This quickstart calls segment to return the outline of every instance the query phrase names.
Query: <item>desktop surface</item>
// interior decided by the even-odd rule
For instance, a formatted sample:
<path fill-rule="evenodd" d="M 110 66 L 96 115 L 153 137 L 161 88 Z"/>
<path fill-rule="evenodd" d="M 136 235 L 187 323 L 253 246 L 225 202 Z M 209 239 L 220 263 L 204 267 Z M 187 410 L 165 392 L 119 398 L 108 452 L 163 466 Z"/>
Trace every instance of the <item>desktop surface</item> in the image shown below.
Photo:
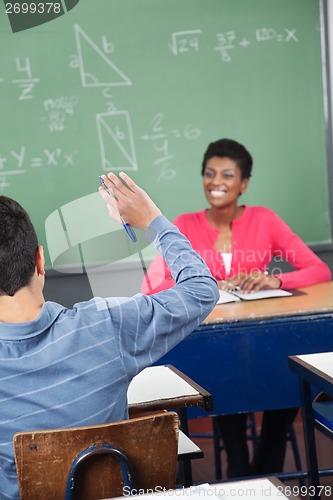
<path fill-rule="evenodd" d="M 238 321 L 255 321 L 259 319 L 279 318 L 291 316 L 297 316 L 315 314 L 333 313 L 333 281 L 332 281 L 298 289 L 302 293 L 287 297 L 277 297 L 264 299 L 253 301 L 244 301 L 218 305 L 203 322 L 202 325 Z"/>

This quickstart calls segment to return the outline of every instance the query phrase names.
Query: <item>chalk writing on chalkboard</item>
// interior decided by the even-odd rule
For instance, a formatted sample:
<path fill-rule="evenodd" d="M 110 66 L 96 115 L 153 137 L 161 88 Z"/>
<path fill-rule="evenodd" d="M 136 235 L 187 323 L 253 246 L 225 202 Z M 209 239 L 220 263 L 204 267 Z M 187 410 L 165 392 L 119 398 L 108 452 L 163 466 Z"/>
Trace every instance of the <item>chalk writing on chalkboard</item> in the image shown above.
<path fill-rule="evenodd" d="M 77 154 L 77 150 L 65 151 L 59 147 L 53 149 L 45 147 L 39 151 L 30 152 L 25 145 L 21 145 L 21 146 L 11 150 L 3 156 L 0 153 L 0 190 L 10 186 L 10 184 L 6 176 L 25 174 L 28 168 L 39 168 L 70 167 L 75 165 L 75 158 Z"/>
<path fill-rule="evenodd" d="M 182 53 L 188 52 L 193 50 L 198 51 L 199 49 L 199 39 L 198 35 L 203 32 L 200 30 L 188 30 L 186 31 L 176 32 L 172 33 L 171 38 L 171 42 L 169 46 L 173 54 L 176 55 Z"/>
<path fill-rule="evenodd" d="M 215 34 L 216 44 L 212 49 L 218 52 L 223 62 L 232 62 L 231 52 L 240 47 L 244 49 L 248 48 L 251 44 L 266 42 L 282 42 L 286 43 L 293 42 L 299 42 L 295 29 L 284 28 L 283 30 L 277 30 L 274 28 L 258 28 L 253 31 L 252 37 L 239 37 L 234 30 L 230 30 L 221 32 Z M 192 51 L 198 52 L 200 48 L 200 36 L 204 31 L 197 29 L 193 29 L 171 33 L 171 43 L 169 43 L 169 47 L 173 55 L 177 56 L 186 54 Z"/>
<path fill-rule="evenodd" d="M 69 117 L 73 117 L 75 108 L 79 103 L 79 96 L 60 96 L 55 98 L 48 98 L 43 101 L 43 108 L 45 112 L 46 116 L 45 115 L 41 117 L 41 120 L 47 123 L 48 130 L 51 132 L 60 132 L 65 130 L 66 119 Z"/>
<path fill-rule="evenodd" d="M 25 57 L 23 61 L 17 56 L 15 60 L 16 65 L 16 69 L 19 74 L 21 78 L 13 79 L 12 83 L 20 88 L 20 92 L 18 98 L 20 100 L 32 99 L 33 95 L 32 93 L 36 82 L 37 84 L 41 79 L 33 77 L 31 68 L 30 57 Z"/>
<path fill-rule="evenodd" d="M 138 170 L 134 142 L 132 127 L 130 117 L 128 111 L 113 111 L 115 112 L 102 113 L 96 114 L 97 127 L 99 142 L 103 170 L 125 170 Z"/>
<path fill-rule="evenodd" d="M 220 53 L 221 60 L 224 62 L 231 62 L 232 58 L 231 57 L 230 51 L 234 50 L 238 47 L 245 48 L 249 47 L 252 43 L 261 42 L 270 42 L 274 41 L 279 43 L 283 42 L 287 43 L 292 41 L 295 42 L 300 42 L 296 36 L 296 29 L 284 29 L 283 32 L 279 32 L 272 28 L 261 28 L 256 30 L 252 42 L 245 37 L 243 37 L 239 40 L 235 31 L 230 31 L 216 34 L 217 44 L 213 49 Z"/>
<path fill-rule="evenodd" d="M 105 52 L 101 50 L 98 46 L 84 31 L 79 25 L 74 25 L 76 45 L 78 54 L 78 65 L 80 70 L 81 82 L 83 87 L 123 86 L 132 84 L 130 80 L 112 61 Z M 92 53 L 94 57 L 93 60 L 94 68 L 93 70 L 89 68 L 89 63 Z M 107 66 L 108 72 L 107 72 L 109 80 L 104 82 L 105 66 Z M 106 47 L 105 41 L 106 39 L 105 34 L 102 38 L 104 42 L 103 46 Z M 100 73 L 103 77 L 98 74 L 98 64 L 101 68 Z"/>
<path fill-rule="evenodd" d="M 163 124 L 164 118 L 164 112 L 158 112 L 151 121 L 152 125 L 150 132 L 141 136 L 141 140 L 151 142 L 155 153 L 157 153 L 157 157 L 153 162 L 154 166 L 159 167 L 159 174 L 157 179 L 158 183 L 162 180 L 172 180 L 176 175 L 176 171 L 172 168 L 170 168 L 170 161 L 175 157 L 170 148 L 170 138 L 181 139 L 194 140 L 199 138 L 201 134 L 201 130 L 199 128 L 195 128 L 190 125 L 186 125 L 183 130 L 175 128 L 166 131 Z"/>

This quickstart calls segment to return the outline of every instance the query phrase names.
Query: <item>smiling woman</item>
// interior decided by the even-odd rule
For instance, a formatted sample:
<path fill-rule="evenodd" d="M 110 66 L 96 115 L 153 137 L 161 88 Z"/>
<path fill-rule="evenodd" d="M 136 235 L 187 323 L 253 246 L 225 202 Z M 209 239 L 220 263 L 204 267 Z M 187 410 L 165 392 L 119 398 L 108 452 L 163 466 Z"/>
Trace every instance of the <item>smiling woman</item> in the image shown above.
<path fill-rule="evenodd" d="M 193 247 L 203 258 L 221 287 L 241 286 L 244 292 L 256 291 L 264 288 L 268 289 L 281 288 L 288 289 L 306 286 L 331 279 L 329 267 L 319 259 L 276 213 L 268 208 L 260 206 L 253 207 L 239 204 L 239 198 L 246 190 L 250 180 L 253 160 L 251 155 L 243 145 L 231 139 L 222 139 L 209 144 L 202 161 L 203 190 L 210 207 L 199 212 L 178 215 L 173 223 L 187 236 Z M 172 287 L 174 283 L 170 271 L 161 257 L 157 255 L 148 270 L 148 276 L 142 286 L 142 291 L 147 294 Z M 284 273 L 275 267 L 273 275 L 267 272 L 268 266 L 274 257 L 289 262 L 296 270 Z"/>
<path fill-rule="evenodd" d="M 210 207 L 199 212 L 179 215 L 174 222 L 181 232 L 187 236 L 193 247 L 204 259 L 214 277 L 218 280 L 220 288 L 240 286 L 244 293 L 265 289 L 283 288 L 288 289 L 306 286 L 331 279 L 331 274 L 327 265 L 318 258 L 277 214 L 268 208 L 260 206 L 251 207 L 246 205 L 239 204 L 239 198 L 247 190 L 252 170 L 252 157 L 243 145 L 231 139 L 221 139 L 209 144 L 202 161 L 203 190 Z M 227 452 L 229 477 L 234 477 L 281 472 L 283 467 L 287 434 L 299 409 L 292 409 L 264 412 L 262 431 L 256 453 L 250 465 L 246 437 L 246 424 L 247 414 L 220 416 L 218 420 L 221 435 Z M 143 293 L 150 293 L 172 287 L 174 282 L 170 271 L 161 257 L 156 256 L 148 270 L 148 276 L 142 286 Z M 293 271 L 284 273 L 276 266 L 272 275 L 266 270 L 274 257 L 288 262 L 294 267 Z"/>

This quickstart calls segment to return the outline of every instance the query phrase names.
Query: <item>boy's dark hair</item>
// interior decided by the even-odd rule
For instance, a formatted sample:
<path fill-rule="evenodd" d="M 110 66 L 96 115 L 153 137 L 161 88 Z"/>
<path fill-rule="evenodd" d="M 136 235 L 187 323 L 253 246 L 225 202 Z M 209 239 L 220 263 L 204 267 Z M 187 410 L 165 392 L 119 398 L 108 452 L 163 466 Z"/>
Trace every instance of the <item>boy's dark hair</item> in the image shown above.
<path fill-rule="evenodd" d="M 38 247 L 38 239 L 33 225 L 26 211 L 14 200 L 5 196 L 0 196 L 0 295 L 5 295 L 12 296 L 21 288 L 28 285 L 34 273 L 36 264 L 36 251 Z"/>
<path fill-rule="evenodd" d="M 236 162 L 241 171 L 241 178 L 246 179 L 250 178 L 251 174 L 253 161 L 252 157 L 245 147 L 241 144 L 233 140 L 224 138 L 226 139 L 221 139 L 214 142 L 210 143 L 203 157 L 201 175 L 204 175 L 204 173 L 207 161 L 213 157 L 219 157 L 221 158 L 226 157 L 231 159 Z"/>

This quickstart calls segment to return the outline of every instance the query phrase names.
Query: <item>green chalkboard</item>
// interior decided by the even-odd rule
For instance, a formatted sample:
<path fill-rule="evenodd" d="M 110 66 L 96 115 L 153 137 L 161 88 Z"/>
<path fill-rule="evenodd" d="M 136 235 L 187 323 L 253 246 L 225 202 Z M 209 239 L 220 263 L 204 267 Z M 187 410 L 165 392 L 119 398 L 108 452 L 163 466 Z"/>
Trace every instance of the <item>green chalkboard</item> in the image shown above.
<path fill-rule="evenodd" d="M 308 243 L 331 242 L 327 172 L 320 17 L 318 0 L 81 0 L 73 7 L 51 21 L 13 34 L 4 3 L 0 6 L 0 192 L 18 200 L 27 208 L 37 228 L 41 242 L 45 245 L 45 219 L 61 207 L 97 191 L 98 177 L 102 172 L 124 170 L 149 191 L 165 214 L 172 219 L 179 213 L 198 210 L 206 206 L 200 174 L 201 159 L 208 143 L 222 137 L 231 137 L 243 143 L 254 156 L 254 169 L 248 193 L 244 197 L 245 203 L 271 206 Z M 93 217 L 86 219 L 77 215 L 77 224 L 83 228 L 95 223 Z"/>

